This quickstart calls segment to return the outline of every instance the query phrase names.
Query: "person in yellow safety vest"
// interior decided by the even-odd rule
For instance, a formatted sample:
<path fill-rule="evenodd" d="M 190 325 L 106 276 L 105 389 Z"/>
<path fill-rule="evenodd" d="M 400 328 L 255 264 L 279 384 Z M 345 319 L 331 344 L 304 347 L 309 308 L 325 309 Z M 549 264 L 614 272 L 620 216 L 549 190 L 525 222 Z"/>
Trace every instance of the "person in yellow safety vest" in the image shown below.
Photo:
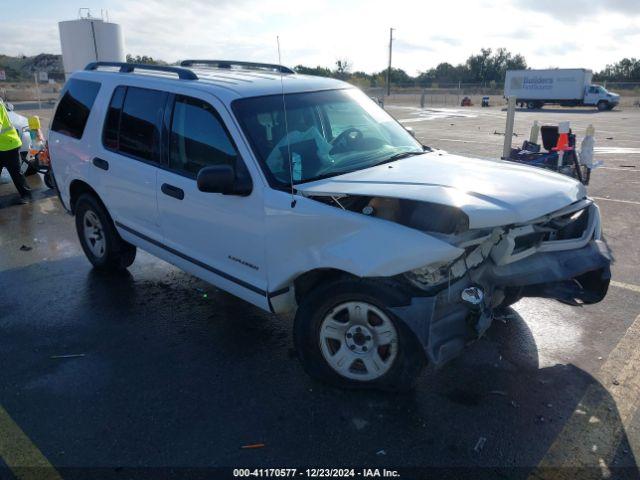
<path fill-rule="evenodd" d="M 20 195 L 19 203 L 24 204 L 28 203 L 31 198 L 31 191 L 24 176 L 20 170 L 20 155 L 19 150 L 22 144 L 22 142 L 15 127 L 11 123 L 8 113 L 3 101 L 0 98 L 0 175 L 2 172 L 3 168 L 7 168 L 14 184 Z"/>

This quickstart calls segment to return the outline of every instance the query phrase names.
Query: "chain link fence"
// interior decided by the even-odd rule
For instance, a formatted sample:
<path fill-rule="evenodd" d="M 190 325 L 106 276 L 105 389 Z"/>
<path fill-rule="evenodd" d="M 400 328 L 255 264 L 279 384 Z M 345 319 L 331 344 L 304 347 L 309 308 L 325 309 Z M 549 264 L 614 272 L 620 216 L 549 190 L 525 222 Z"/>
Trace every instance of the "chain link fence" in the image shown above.
<path fill-rule="evenodd" d="M 376 87 L 361 87 L 369 96 L 378 99 L 383 103 L 405 106 L 428 108 L 433 107 L 460 107 L 463 99 L 467 96 L 473 105 L 480 106 L 483 96 L 488 96 L 490 106 L 505 106 L 506 102 L 503 96 L 503 86 L 494 82 L 488 84 L 476 83 L 466 83 L 434 84 L 426 88 L 414 83 L 392 85 L 391 95 L 386 96 L 386 86 Z M 55 103 L 64 84 L 63 80 L 59 78 L 51 78 L 46 82 L 42 83 L 28 82 L 0 82 L 0 96 L 9 102 L 35 102 L 40 101 L 43 105 Z M 621 95 L 620 107 L 640 107 L 640 82 L 602 82 L 608 89 Z"/>
<path fill-rule="evenodd" d="M 506 101 L 503 96 L 503 85 L 492 82 L 490 84 L 472 83 L 433 84 L 427 88 L 418 86 L 414 83 L 392 86 L 390 95 L 386 96 L 386 87 L 371 87 L 362 89 L 371 97 L 377 99 L 381 102 L 396 105 L 427 108 L 432 107 L 460 107 L 463 99 L 467 96 L 473 105 L 480 106 L 484 96 L 489 97 L 489 106 L 506 106 Z M 620 95 L 620 107 L 640 107 L 640 82 L 601 82 L 607 89 Z"/>

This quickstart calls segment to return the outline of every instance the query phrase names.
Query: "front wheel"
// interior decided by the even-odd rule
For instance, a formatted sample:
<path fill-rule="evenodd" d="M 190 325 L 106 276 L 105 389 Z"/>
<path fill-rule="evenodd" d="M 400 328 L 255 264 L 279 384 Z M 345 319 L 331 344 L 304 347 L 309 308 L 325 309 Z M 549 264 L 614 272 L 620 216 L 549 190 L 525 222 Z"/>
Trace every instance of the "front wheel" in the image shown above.
<path fill-rule="evenodd" d="M 88 259 L 96 269 L 111 271 L 125 269 L 133 263 L 136 255 L 136 247 L 123 240 L 116 230 L 112 220 L 103 204 L 93 194 L 83 194 L 78 200 L 75 207 L 75 220 L 78 236 L 83 250 Z"/>
<path fill-rule="evenodd" d="M 355 387 L 405 391 L 411 389 L 426 363 L 425 355 L 417 339 L 407 326 L 392 313 L 388 307 L 392 300 L 387 290 L 370 282 L 350 279 L 334 282 L 315 290 L 302 301 L 295 318 L 294 329 L 294 341 L 300 358 L 307 373 L 320 380 L 343 387 Z"/>
<path fill-rule="evenodd" d="M 609 109 L 609 103 L 605 101 L 599 101 L 597 104 L 597 109 L 600 111 L 604 111 L 608 109 Z"/>

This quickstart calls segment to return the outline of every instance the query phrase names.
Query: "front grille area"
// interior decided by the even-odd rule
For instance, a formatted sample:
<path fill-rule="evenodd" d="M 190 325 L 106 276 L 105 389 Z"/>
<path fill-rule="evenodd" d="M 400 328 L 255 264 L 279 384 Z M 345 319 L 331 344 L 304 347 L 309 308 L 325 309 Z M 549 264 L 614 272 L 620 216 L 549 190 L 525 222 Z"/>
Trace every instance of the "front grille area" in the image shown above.
<path fill-rule="evenodd" d="M 516 254 L 526 250 L 530 248 L 538 246 L 545 238 L 545 232 L 534 232 L 532 233 L 526 234 L 519 236 L 514 239 L 514 246 L 512 254 Z"/>

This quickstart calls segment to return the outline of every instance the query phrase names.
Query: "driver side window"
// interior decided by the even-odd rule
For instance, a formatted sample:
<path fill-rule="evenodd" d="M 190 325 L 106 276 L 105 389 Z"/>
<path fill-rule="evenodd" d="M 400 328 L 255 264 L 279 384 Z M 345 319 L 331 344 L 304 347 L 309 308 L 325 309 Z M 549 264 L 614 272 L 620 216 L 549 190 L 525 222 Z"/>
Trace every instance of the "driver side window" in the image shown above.
<path fill-rule="evenodd" d="M 225 164 L 235 165 L 238 154 L 220 117 L 213 107 L 201 100 L 189 97 L 177 95 L 175 101 L 171 122 L 169 168 L 195 178 L 202 167 Z"/>

